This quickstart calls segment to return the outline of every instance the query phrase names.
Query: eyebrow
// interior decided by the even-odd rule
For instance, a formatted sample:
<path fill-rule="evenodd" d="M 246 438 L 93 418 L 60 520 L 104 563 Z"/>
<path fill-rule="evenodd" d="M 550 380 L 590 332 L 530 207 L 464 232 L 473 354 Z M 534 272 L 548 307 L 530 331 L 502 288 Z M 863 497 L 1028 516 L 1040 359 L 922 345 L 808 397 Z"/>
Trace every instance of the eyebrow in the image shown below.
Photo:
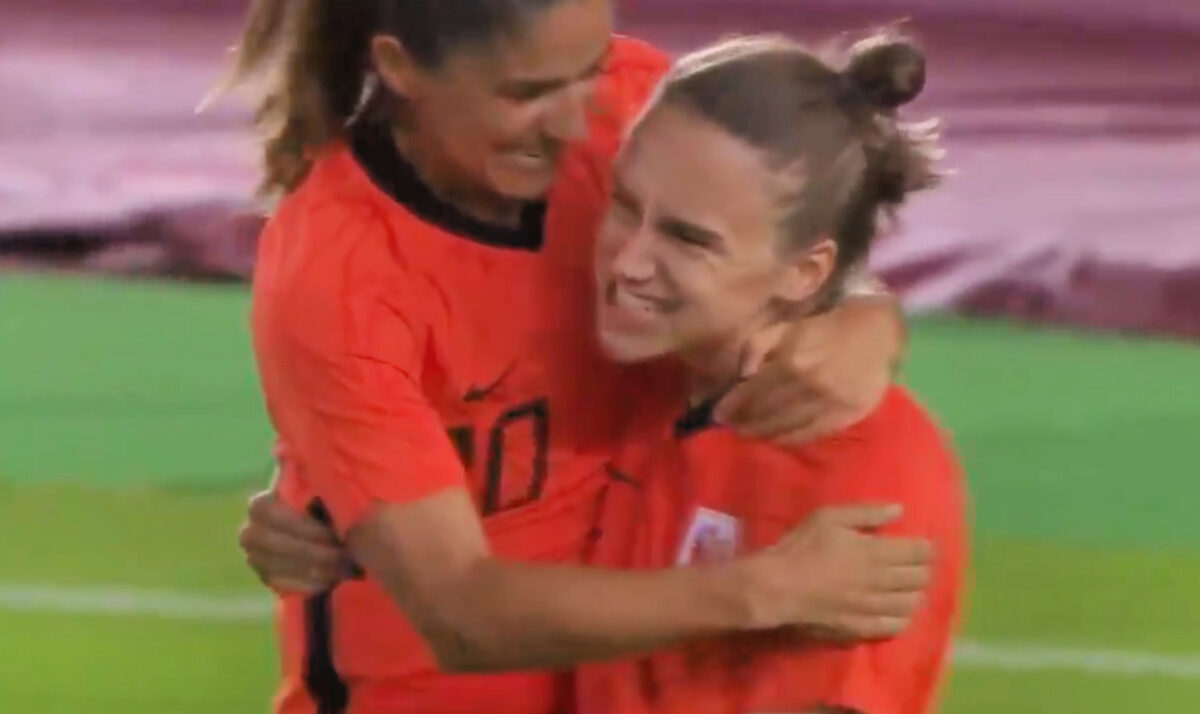
<path fill-rule="evenodd" d="M 682 219 L 674 216 L 667 215 L 658 219 L 656 226 L 658 230 L 664 233 L 678 237 L 688 241 L 700 243 L 716 250 L 724 250 L 725 242 L 720 233 L 714 230 Z"/>
<path fill-rule="evenodd" d="M 507 77 L 499 83 L 499 88 L 503 91 L 519 91 L 534 94 L 548 93 L 568 85 L 573 82 L 591 77 L 601 72 L 609 55 L 611 47 L 610 42 L 587 68 L 576 75 L 569 77 L 544 78 L 536 77 Z"/>
<path fill-rule="evenodd" d="M 616 201 L 625 205 L 639 215 L 643 213 L 644 206 L 642 201 L 626 186 L 621 182 L 619 178 L 614 178 L 612 186 L 612 198 Z"/>
<path fill-rule="evenodd" d="M 719 231 L 668 214 L 657 218 L 655 222 L 655 229 L 662 233 L 686 240 L 699 243 L 717 250 L 724 250 L 725 240 Z M 612 200 L 625 206 L 639 216 L 644 215 L 645 207 L 643 201 L 617 177 L 613 177 L 611 190 Z"/>

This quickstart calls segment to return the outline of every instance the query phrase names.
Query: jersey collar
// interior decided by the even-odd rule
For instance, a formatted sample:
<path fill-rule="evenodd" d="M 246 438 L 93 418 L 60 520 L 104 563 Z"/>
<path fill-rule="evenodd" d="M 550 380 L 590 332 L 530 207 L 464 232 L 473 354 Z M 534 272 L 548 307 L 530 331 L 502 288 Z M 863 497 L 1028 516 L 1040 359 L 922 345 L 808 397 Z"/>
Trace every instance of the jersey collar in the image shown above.
<path fill-rule="evenodd" d="M 532 251 L 538 251 L 544 243 L 544 225 L 547 207 L 545 201 L 530 204 L 523 210 L 519 227 L 513 228 L 487 223 L 465 213 L 437 196 L 421 180 L 413 167 L 398 150 L 386 127 L 376 123 L 358 122 L 351 129 L 351 151 L 356 161 L 375 185 L 392 199 L 421 219 L 456 235 L 493 247 Z"/>

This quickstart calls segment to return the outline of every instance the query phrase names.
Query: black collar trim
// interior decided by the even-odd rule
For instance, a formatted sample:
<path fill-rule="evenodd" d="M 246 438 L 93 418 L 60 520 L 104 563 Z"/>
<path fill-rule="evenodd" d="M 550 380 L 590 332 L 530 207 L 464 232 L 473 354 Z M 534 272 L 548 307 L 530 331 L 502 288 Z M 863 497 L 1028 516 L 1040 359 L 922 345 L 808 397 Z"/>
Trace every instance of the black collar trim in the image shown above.
<path fill-rule="evenodd" d="M 467 214 L 436 196 L 420 179 L 412 166 L 397 149 L 386 127 L 380 124 L 361 122 L 352 128 L 351 146 L 354 157 L 376 186 L 394 200 L 422 219 L 456 235 L 493 247 L 532 251 L 538 251 L 544 243 L 544 225 L 547 207 L 545 202 L 532 203 L 523 210 L 519 228 L 511 228 L 487 223 Z"/>
<path fill-rule="evenodd" d="M 690 408 L 676 420 L 674 427 L 674 436 L 678 439 L 684 439 L 715 426 L 714 415 L 715 407 L 721 397 L 716 397 L 704 401 Z"/>

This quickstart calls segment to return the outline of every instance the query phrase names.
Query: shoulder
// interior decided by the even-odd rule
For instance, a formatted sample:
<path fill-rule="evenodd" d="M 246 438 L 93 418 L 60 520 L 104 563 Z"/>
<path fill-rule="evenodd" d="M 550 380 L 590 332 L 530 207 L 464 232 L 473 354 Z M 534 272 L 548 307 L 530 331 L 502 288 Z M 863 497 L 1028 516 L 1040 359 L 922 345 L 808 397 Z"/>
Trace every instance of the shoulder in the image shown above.
<path fill-rule="evenodd" d="M 613 41 L 603 71 L 596 81 L 594 111 L 591 118 L 590 141 L 594 150 L 605 156 L 614 156 L 627 129 L 647 105 L 660 81 L 670 68 L 670 59 L 667 54 L 647 43 L 632 38 L 617 36 Z"/>
<path fill-rule="evenodd" d="M 649 44 L 632 38 L 617 36 L 613 42 L 603 72 L 598 80 L 596 89 L 598 128 L 619 137 L 648 103 L 660 81 L 668 71 L 671 63 L 668 55 Z"/>
<path fill-rule="evenodd" d="M 417 219 L 390 208 L 362 187 L 351 157 L 345 152 L 333 151 L 319 158 L 307 180 L 279 203 L 261 234 L 253 285 L 254 328 L 259 338 L 269 333 L 326 349 L 353 349 L 363 336 L 376 333 L 375 326 L 397 321 L 409 323 L 419 319 L 428 289 L 414 255 L 421 242 L 404 239 L 423 227 Z"/>
<path fill-rule="evenodd" d="M 367 247 L 361 244 L 381 235 L 398 236 L 435 229 L 388 196 L 374 184 L 347 146 L 339 142 L 326 147 L 315 159 L 310 173 L 296 189 L 284 197 L 275 209 L 267 226 L 297 234 L 290 239 L 294 245 L 346 249 Z M 309 246 L 305 238 L 313 238 L 314 246 Z"/>
<path fill-rule="evenodd" d="M 282 261 L 295 270 L 287 274 L 299 283 L 321 285 L 330 280 L 350 286 L 372 284 L 378 281 L 394 282 L 422 272 L 421 266 L 442 256 L 446 231 L 423 219 L 386 194 L 374 184 L 346 146 L 336 143 L 318 155 L 308 176 L 296 189 L 281 200 L 269 218 L 262 234 L 259 259 L 270 268 Z"/>
<path fill-rule="evenodd" d="M 808 470 L 815 469 L 820 472 L 824 499 L 832 503 L 867 502 L 894 502 L 905 506 L 905 522 L 921 531 L 933 526 L 935 521 L 948 524 L 961 520 L 965 504 L 962 472 L 948 435 L 913 395 L 901 387 L 892 387 L 879 407 L 864 420 L 821 442 L 796 449 L 793 454 Z"/>
<path fill-rule="evenodd" d="M 670 68 L 670 57 L 648 43 L 623 36 L 615 36 L 602 70 L 596 81 L 586 140 L 573 144 L 560 167 L 559 182 L 588 188 L 587 201 L 604 201 L 595 197 L 607 194 L 611 166 L 629 127 L 638 117 L 651 98 L 658 83 Z"/>
<path fill-rule="evenodd" d="M 670 68 L 671 60 L 667 53 L 644 41 L 620 35 L 614 37 L 604 69 L 604 78 L 610 81 L 612 88 L 620 90 L 628 99 L 640 104 L 645 102 L 659 81 Z"/>
<path fill-rule="evenodd" d="M 953 461 L 953 456 L 946 433 L 928 409 L 907 389 L 895 385 L 890 388 L 876 410 L 862 421 L 848 428 L 831 440 L 833 444 L 841 443 L 843 448 L 861 451 L 865 457 L 873 459 L 895 459 L 909 454 L 923 461 Z"/>
<path fill-rule="evenodd" d="M 899 386 L 891 386 L 874 411 L 859 422 L 816 442 L 796 447 L 791 450 L 795 458 L 823 463 L 832 468 L 839 467 L 844 470 L 850 465 L 871 464 L 881 461 L 905 461 L 913 463 L 952 461 L 954 457 L 945 433 L 928 410 L 907 390 Z"/>

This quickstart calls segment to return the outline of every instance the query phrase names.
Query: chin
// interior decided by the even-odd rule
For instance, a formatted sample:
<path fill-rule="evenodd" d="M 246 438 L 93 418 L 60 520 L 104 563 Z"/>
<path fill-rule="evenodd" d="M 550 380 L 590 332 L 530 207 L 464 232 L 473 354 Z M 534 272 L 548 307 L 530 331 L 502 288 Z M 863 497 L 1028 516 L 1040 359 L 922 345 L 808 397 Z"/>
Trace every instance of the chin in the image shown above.
<path fill-rule="evenodd" d="M 615 362 L 625 364 L 647 361 L 666 355 L 670 350 L 657 341 L 643 337 L 638 337 L 615 331 L 601 329 L 599 333 L 599 342 L 602 350 L 607 357 Z"/>
<path fill-rule="evenodd" d="M 495 191 L 500 195 L 510 199 L 522 201 L 537 201 L 545 198 L 554 183 L 556 175 L 555 167 L 552 166 L 543 171 L 502 171 L 494 173 L 491 182 Z"/>

